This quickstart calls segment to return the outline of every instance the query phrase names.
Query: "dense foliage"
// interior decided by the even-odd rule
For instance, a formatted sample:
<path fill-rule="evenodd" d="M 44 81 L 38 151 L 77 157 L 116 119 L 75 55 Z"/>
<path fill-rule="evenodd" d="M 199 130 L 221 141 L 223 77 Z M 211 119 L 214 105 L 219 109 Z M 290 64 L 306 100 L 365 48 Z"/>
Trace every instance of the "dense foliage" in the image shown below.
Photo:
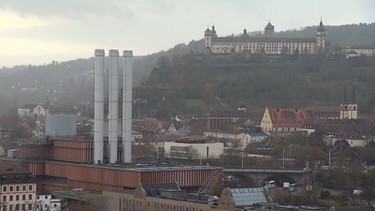
<path fill-rule="evenodd" d="M 352 100 L 352 88 L 355 87 L 355 97 L 361 113 L 374 113 L 375 98 L 373 82 L 375 78 L 375 59 L 369 57 L 359 58 L 349 60 L 343 60 L 332 62 L 318 62 L 312 59 L 306 59 L 291 63 L 247 63 L 213 64 L 204 60 L 200 63 L 166 66 L 155 68 L 148 79 L 135 91 L 135 98 L 143 98 L 148 100 L 141 105 L 135 105 L 136 109 L 141 110 L 140 114 L 162 117 L 172 116 L 178 114 L 203 114 L 212 109 L 236 109 L 241 98 L 245 101 L 248 110 L 256 113 L 263 112 L 266 107 L 293 107 L 298 108 L 308 106 L 337 106 L 343 101 L 344 85 L 347 90 L 349 100 Z M 195 106 L 198 102 L 200 110 Z"/>

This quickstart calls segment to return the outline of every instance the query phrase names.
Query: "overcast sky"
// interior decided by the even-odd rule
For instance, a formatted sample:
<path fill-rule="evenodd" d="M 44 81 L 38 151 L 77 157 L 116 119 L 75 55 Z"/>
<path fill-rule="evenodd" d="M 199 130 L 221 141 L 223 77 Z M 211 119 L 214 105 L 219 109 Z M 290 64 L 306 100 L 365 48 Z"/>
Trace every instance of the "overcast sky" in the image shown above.
<path fill-rule="evenodd" d="M 27 64 L 37 65 L 45 63 L 49 63 L 53 60 L 62 61 L 91 57 L 96 48 L 104 48 L 108 54 L 108 49 L 133 50 L 134 55 L 145 55 L 168 49 L 180 43 L 188 43 L 192 40 L 200 40 L 203 36 L 204 30 L 209 26 L 214 25 L 219 36 L 223 36 L 241 33 L 245 27 L 249 31 L 256 31 L 263 30 L 269 20 L 275 27 L 275 31 L 282 31 L 290 29 L 298 29 L 305 26 L 318 25 L 321 16 L 325 25 L 337 25 L 357 23 L 370 23 L 375 22 L 375 0 L 245 0 L 99 0 L 0 0 L 0 67 Z"/>

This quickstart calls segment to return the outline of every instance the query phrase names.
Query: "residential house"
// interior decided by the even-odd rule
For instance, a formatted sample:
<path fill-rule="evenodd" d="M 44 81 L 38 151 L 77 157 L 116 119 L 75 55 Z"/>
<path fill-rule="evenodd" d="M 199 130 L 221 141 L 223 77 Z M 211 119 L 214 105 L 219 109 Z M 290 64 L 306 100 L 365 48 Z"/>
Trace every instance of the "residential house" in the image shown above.
<path fill-rule="evenodd" d="M 174 134 L 182 136 L 187 136 L 189 134 L 189 130 L 188 126 L 181 121 L 176 120 L 172 120 L 169 124 L 169 126 L 167 126 L 166 131 L 165 129 L 166 134 Z"/>
<path fill-rule="evenodd" d="M 1 161 L 0 166 L 0 198 L 1 210 L 26 210 L 30 211 L 34 210 L 35 202 L 36 204 L 36 181 L 33 175 L 29 171 L 25 169 L 17 163 L 11 162 Z"/>
<path fill-rule="evenodd" d="M 39 194 L 37 195 L 36 210 L 45 211 L 60 211 L 62 210 L 62 206 L 61 199 L 55 198 L 53 198 L 52 194 Z"/>
<path fill-rule="evenodd" d="M 18 109 L 18 115 L 21 116 L 25 117 L 33 115 L 35 115 L 37 119 L 38 118 L 46 116 L 48 114 L 48 110 L 41 104 L 25 104 L 23 107 L 19 108 Z"/>
<path fill-rule="evenodd" d="M 143 121 L 142 127 L 145 132 L 148 133 L 160 133 L 165 131 L 165 127 L 163 126 L 163 122 L 158 120 L 157 118 L 144 118 Z"/>

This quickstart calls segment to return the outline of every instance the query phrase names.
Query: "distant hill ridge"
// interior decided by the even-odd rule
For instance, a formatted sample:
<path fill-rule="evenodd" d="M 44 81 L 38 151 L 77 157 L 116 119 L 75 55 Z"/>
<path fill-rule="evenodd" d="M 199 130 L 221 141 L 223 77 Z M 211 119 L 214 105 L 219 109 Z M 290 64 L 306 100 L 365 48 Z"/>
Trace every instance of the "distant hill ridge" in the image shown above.
<path fill-rule="evenodd" d="M 21 65 L 10 68 L 4 67 L 0 69 L 0 90 L 3 90 L 0 94 L 0 100 L 6 99 L 15 94 L 16 88 L 26 88 L 35 87 L 44 88 L 49 91 L 39 93 L 38 96 L 32 95 L 20 98 L 12 101 L 22 104 L 27 100 L 27 103 L 35 103 L 44 102 L 47 95 L 55 90 L 55 92 L 62 89 L 66 91 L 71 87 L 76 93 L 78 89 L 82 94 L 85 90 L 89 90 L 94 85 L 92 80 L 94 65 L 93 58 L 87 58 L 61 62 L 53 61 L 49 64 L 36 66 L 32 65 Z M 146 56 L 134 56 L 134 86 L 138 86 L 142 81 L 146 81 L 154 67 L 158 66 L 158 62 L 161 57 L 165 57 L 171 61 L 177 57 L 190 53 L 197 55 L 203 54 L 204 50 L 204 45 L 203 38 L 205 29 L 202 29 L 202 39 L 196 41 L 193 40 L 187 44 L 178 44 L 166 51 L 160 51 Z M 325 26 L 327 36 L 332 48 L 336 45 L 347 47 L 355 45 L 370 45 L 375 43 L 375 23 L 362 23 L 337 26 Z M 276 32 L 274 36 L 287 37 L 314 37 L 318 26 L 310 26 L 297 30 L 298 29 Z M 92 93 L 88 93 L 83 97 L 72 97 L 72 102 L 67 98 L 66 103 L 75 104 L 77 99 L 83 100 L 91 97 Z M 6 103 L 5 107 L 1 102 L 0 105 L 1 110 L 5 110 L 10 107 L 10 103 Z M 261 36 L 260 32 L 251 32 L 251 34 L 257 34 Z M 64 87 L 63 83 L 66 83 Z"/>

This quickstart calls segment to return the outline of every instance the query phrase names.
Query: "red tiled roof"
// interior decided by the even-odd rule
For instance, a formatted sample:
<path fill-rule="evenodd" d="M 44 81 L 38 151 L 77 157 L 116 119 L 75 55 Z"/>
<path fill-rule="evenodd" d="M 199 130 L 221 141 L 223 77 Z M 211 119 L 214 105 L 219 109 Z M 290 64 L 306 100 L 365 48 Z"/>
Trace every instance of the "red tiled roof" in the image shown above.
<path fill-rule="evenodd" d="M 159 120 L 155 118 L 145 118 L 143 121 L 143 128 L 146 130 L 156 130 L 158 128 Z"/>
<path fill-rule="evenodd" d="M 311 111 L 306 111 L 302 109 L 279 108 L 278 108 L 273 108 L 275 109 L 269 109 L 270 117 L 272 121 L 274 127 L 300 127 L 304 126 L 305 122 L 306 122 L 312 118 L 313 118 L 313 115 Z"/>

